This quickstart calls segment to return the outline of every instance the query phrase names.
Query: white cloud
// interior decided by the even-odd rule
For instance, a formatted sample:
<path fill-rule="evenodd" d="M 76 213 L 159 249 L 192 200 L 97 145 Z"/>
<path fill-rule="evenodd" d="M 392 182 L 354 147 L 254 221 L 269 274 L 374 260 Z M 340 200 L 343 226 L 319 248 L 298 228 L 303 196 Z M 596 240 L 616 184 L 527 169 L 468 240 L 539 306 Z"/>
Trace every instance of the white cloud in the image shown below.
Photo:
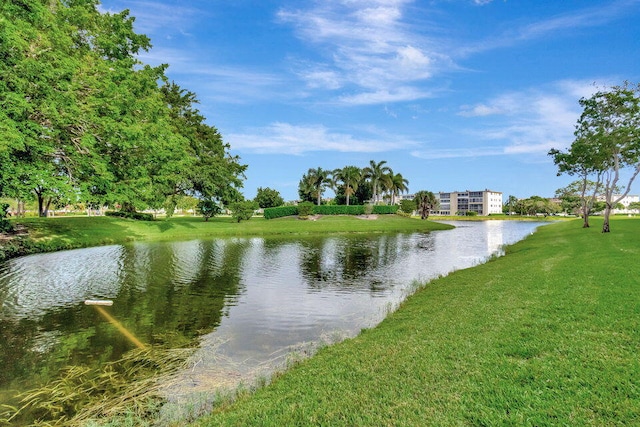
<path fill-rule="evenodd" d="M 581 112 L 578 102 L 579 97 L 588 97 L 597 89 L 590 81 L 564 80 L 541 88 L 505 93 L 475 105 L 461 106 L 459 115 L 473 120 L 473 124 L 461 125 L 462 135 L 467 139 L 466 146 L 449 149 L 436 149 L 416 150 L 411 154 L 417 157 L 428 159 L 453 158 L 465 158 L 491 156 L 529 156 L 545 157 L 551 148 L 567 148 L 573 140 L 574 126 Z"/>
<path fill-rule="evenodd" d="M 125 9 L 131 10 L 130 16 L 135 17 L 134 26 L 136 32 L 142 34 L 151 35 L 156 33 L 161 30 L 165 37 L 170 38 L 172 34 L 177 34 L 189 36 L 189 29 L 195 16 L 201 17 L 206 11 L 190 7 L 188 3 L 180 4 L 179 7 L 156 1 L 143 1 L 119 0 L 110 3 L 116 6 L 106 9 L 102 6 L 99 6 L 102 12 L 118 13 Z"/>
<path fill-rule="evenodd" d="M 404 6 L 412 1 L 392 1 L 326 0 L 309 9 L 303 10 L 281 10 L 278 15 L 282 22 L 295 26 L 299 37 L 314 47 L 324 58 L 323 62 L 306 63 L 306 68 L 298 73 L 312 88 L 341 89 L 349 90 L 355 94 L 338 96 L 340 102 L 357 104 L 405 101 L 428 96 L 426 91 L 405 90 L 404 88 L 431 78 L 436 71 L 450 66 L 452 61 L 447 55 L 430 47 L 438 44 L 417 32 L 405 23 L 406 19 Z"/>
<path fill-rule="evenodd" d="M 294 125 L 287 123 L 276 122 L 264 128 L 253 129 L 248 133 L 232 133 L 226 136 L 225 140 L 233 146 L 234 150 L 265 154 L 286 154 L 299 155 L 309 152 L 329 151 L 344 152 L 361 152 L 366 153 L 392 151 L 417 145 L 413 141 L 399 137 L 387 137 L 378 132 L 375 137 L 356 137 L 350 134 L 333 131 L 321 125 Z"/>
<path fill-rule="evenodd" d="M 190 90 L 194 87 L 200 88 L 199 97 L 234 104 L 248 103 L 256 100 L 275 99 L 286 95 L 285 87 L 288 82 L 284 76 L 228 66 L 222 66 L 209 63 L 210 60 L 206 54 L 186 53 L 182 50 L 169 48 L 157 48 L 139 55 L 139 59 L 144 63 L 153 65 L 168 64 L 167 75 L 171 78 L 179 77 L 180 85 Z M 324 76 L 326 85 L 330 77 Z"/>
<path fill-rule="evenodd" d="M 507 114 L 514 110 L 514 99 L 510 97 L 504 97 L 491 101 L 490 105 L 484 104 L 478 104 L 474 106 L 463 105 L 460 109 L 459 115 L 465 117 L 478 117 L 501 114 Z"/>
<path fill-rule="evenodd" d="M 432 94 L 415 87 L 397 87 L 390 90 L 380 90 L 372 92 L 363 92 L 352 95 L 341 96 L 339 99 L 342 103 L 353 105 L 364 105 L 388 103 L 403 101 L 408 101 L 422 99 L 432 97 Z"/>
<path fill-rule="evenodd" d="M 568 34 L 582 28 L 587 28 L 604 25 L 622 16 L 630 9 L 638 6 L 638 0 L 619 0 L 596 6 L 577 10 L 573 12 L 559 15 L 543 20 L 512 28 L 497 36 L 491 37 L 458 49 L 457 56 L 464 56 L 475 53 L 501 48 L 513 46 L 525 41 L 538 39 L 561 33 Z M 476 4 L 483 4 L 489 1 L 476 0 Z"/>
<path fill-rule="evenodd" d="M 308 87 L 313 88 L 317 88 L 333 90 L 338 89 L 343 85 L 340 75 L 336 72 L 332 70 L 324 70 L 319 68 L 317 69 L 311 69 L 303 74 L 302 76 L 307 82 Z"/>

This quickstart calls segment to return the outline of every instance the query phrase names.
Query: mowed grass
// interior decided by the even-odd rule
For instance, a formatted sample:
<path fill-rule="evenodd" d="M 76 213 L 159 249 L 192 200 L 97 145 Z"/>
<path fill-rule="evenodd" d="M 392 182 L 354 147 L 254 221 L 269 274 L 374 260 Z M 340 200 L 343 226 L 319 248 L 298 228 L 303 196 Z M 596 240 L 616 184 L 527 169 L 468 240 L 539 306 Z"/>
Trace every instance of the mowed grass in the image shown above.
<path fill-rule="evenodd" d="M 414 232 L 450 229 L 449 225 L 392 215 L 380 215 L 376 220 L 365 220 L 350 216 L 324 216 L 316 220 L 301 220 L 296 217 L 291 217 L 266 220 L 261 217 L 255 217 L 247 221 L 238 222 L 229 217 L 221 217 L 213 218 L 206 222 L 200 217 L 176 217 L 147 222 L 109 217 L 86 217 L 28 218 L 13 220 L 15 224 L 24 226 L 29 232 L 32 252 L 47 251 L 148 240 L 187 240 L 203 238 L 280 235 L 294 235 L 340 233 Z"/>
<path fill-rule="evenodd" d="M 640 219 L 615 219 L 610 234 L 600 233 L 601 220 L 593 219 L 591 229 L 582 229 L 580 220 L 542 226 L 535 234 L 507 249 L 507 255 L 477 267 L 459 271 L 426 285 L 375 328 L 364 331 L 358 337 L 324 349 L 276 378 L 271 384 L 252 393 L 241 394 L 236 401 L 221 404 L 212 415 L 200 420 L 200 426 L 508 426 L 597 426 L 640 425 Z"/>

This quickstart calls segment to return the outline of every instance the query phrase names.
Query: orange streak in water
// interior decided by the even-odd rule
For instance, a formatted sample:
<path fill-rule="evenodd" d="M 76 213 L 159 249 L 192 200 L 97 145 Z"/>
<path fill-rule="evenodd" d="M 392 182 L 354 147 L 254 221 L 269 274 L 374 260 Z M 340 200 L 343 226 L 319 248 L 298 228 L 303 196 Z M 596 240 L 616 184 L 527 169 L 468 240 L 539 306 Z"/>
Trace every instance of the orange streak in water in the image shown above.
<path fill-rule="evenodd" d="M 119 322 L 114 318 L 105 310 L 101 306 L 93 305 L 99 313 L 104 317 L 114 326 L 127 338 L 139 348 L 144 349 L 147 347 L 141 342 L 129 331 Z"/>

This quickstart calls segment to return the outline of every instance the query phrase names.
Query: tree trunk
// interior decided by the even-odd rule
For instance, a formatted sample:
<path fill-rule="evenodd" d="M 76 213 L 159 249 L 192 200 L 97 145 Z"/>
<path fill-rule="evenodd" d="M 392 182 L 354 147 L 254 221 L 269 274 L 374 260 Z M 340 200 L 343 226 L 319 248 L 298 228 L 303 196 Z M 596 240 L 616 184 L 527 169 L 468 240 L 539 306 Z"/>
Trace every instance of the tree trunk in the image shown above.
<path fill-rule="evenodd" d="M 121 206 L 121 211 L 131 213 L 135 213 L 136 211 L 135 207 L 132 203 L 128 202 L 123 202 Z"/>
<path fill-rule="evenodd" d="M 51 203 L 52 203 L 52 199 L 50 196 L 46 201 L 43 215 L 41 216 L 48 217 L 49 212 Z"/>
<path fill-rule="evenodd" d="M 589 222 L 589 208 L 585 201 L 583 207 L 583 228 L 588 228 L 590 227 Z"/>
<path fill-rule="evenodd" d="M 609 223 L 612 206 L 611 204 L 607 202 L 604 214 L 604 219 L 603 224 L 602 233 L 609 233 L 610 231 L 610 225 Z"/>
<path fill-rule="evenodd" d="M 46 217 L 48 213 L 48 211 L 45 207 L 44 197 L 41 191 L 35 189 L 35 193 L 37 197 L 38 209 L 38 213 L 39 217 Z"/>

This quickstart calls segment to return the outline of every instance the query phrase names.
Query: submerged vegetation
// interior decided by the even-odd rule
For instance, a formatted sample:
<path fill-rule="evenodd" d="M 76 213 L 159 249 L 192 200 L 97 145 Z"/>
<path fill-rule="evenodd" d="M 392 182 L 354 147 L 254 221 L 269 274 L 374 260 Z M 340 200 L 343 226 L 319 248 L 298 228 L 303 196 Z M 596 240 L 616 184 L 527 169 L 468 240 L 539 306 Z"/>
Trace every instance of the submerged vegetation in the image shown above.
<path fill-rule="evenodd" d="M 173 375 L 187 367 L 188 356 L 194 351 L 190 348 L 176 349 L 145 348 L 132 350 L 126 353 L 120 360 L 109 363 L 99 369 L 75 365 L 68 366 L 59 379 L 19 395 L 20 402 L 17 407 L 0 405 L 0 425 L 24 425 L 34 419 L 41 423 L 45 422 L 54 425 L 76 426 L 85 425 L 88 419 L 109 418 L 122 418 L 127 414 L 134 414 L 139 419 L 156 416 L 158 409 L 164 400 L 161 396 L 161 390 L 171 384 Z"/>

